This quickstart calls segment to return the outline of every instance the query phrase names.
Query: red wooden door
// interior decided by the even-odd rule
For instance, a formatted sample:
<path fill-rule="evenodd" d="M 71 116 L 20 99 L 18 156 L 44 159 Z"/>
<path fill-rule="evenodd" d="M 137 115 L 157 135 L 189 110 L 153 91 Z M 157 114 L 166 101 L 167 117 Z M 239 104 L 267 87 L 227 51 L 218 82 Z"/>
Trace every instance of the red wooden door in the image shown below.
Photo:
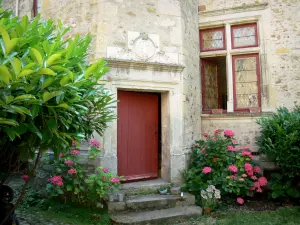
<path fill-rule="evenodd" d="M 157 94 L 122 91 L 118 91 L 118 97 L 119 101 L 118 106 L 118 120 L 117 133 L 118 137 L 117 139 L 118 147 L 117 145 L 118 163 L 118 175 L 123 176 L 125 181 L 139 180 L 143 179 L 156 178 L 158 175 L 158 147 L 159 97 Z"/>

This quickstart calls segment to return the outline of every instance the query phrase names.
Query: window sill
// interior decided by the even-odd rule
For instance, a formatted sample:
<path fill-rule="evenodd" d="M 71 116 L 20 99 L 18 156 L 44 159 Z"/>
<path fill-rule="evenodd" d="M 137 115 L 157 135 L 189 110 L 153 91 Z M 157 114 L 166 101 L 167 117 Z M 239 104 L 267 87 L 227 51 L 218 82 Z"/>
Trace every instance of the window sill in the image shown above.
<path fill-rule="evenodd" d="M 232 113 L 215 114 L 201 114 L 201 117 L 208 118 L 206 117 L 213 118 L 218 118 L 223 117 L 221 118 L 228 117 L 261 117 L 265 116 L 268 117 L 273 115 L 273 112 L 261 112 L 257 113 L 241 112 L 234 112 Z"/>

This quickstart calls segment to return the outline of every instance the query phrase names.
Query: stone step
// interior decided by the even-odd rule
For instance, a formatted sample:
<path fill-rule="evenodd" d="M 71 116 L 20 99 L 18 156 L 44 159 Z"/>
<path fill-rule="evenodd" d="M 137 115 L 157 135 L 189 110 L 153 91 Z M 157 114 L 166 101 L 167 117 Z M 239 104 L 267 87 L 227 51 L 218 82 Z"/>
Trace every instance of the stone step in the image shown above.
<path fill-rule="evenodd" d="M 187 221 L 191 218 L 201 216 L 202 212 L 201 208 L 197 206 L 177 206 L 177 207 L 166 209 L 142 212 L 133 212 L 124 214 L 112 215 L 111 220 L 113 225 L 125 225 L 129 224 L 131 225 L 135 225 L 144 224 L 142 225 L 153 224 L 161 225 L 168 224 L 174 224 L 183 222 Z"/>
<path fill-rule="evenodd" d="M 147 209 L 147 210 L 160 209 L 171 208 L 177 206 L 188 206 L 195 205 L 195 196 L 188 193 L 184 193 L 183 197 L 181 197 L 177 195 L 161 195 L 157 194 L 137 196 L 130 196 L 126 198 L 124 202 L 107 202 L 107 207 L 109 212 L 132 211 L 139 211 Z"/>
<path fill-rule="evenodd" d="M 169 187 L 170 183 L 161 179 L 156 179 L 154 180 L 142 181 L 130 183 L 125 183 L 121 185 L 121 189 L 120 191 L 124 193 L 126 196 L 135 195 L 144 195 L 157 193 L 157 190 L 161 188 L 162 187 Z"/>

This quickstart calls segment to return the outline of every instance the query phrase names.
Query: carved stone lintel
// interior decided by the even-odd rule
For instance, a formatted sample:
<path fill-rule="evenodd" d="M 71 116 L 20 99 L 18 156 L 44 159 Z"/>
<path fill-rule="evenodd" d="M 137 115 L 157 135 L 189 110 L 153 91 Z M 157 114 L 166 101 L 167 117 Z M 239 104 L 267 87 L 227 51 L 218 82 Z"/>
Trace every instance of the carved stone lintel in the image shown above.
<path fill-rule="evenodd" d="M 158 63 L 150 62 L 136 61 L 132 61 L 113 59 L 103 59 L 106 60 L 108 62 L 108 66 L 112 67 L 113 68 L 130 68 L 144 70 L 151 69 L 149 70 L 161 71 L 183 72 L 184 66 L 183 65 L 175 64 L 170 64 Z"/>
<path fill-rule="evenodd" d="M 241 12 L 255 11 L 260 10 L 264 10 L 268 5 L 268 3 L 261 3 L 259 4 L 247 4 L 237 7 L 226 8 L 218 10 L 204 11 L 200 11 L 199 14 L 200 17 L 205 17 L 221 15 L 228 14 L 236 13 Z"/>

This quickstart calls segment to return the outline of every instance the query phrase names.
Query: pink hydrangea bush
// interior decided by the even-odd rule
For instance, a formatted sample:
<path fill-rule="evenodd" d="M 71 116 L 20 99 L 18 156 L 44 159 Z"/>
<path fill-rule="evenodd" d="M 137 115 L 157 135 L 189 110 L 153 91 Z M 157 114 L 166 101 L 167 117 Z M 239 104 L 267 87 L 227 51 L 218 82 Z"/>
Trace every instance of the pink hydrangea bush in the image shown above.
<path fill-rule="evenodd" d="M 240 146 L 233 131 L 228 129 L 223 131 L 219 129 L 210 134 L 205 133 L 203 139 L 196 142 L 192 149 L 192 155 L 191 155 L 188 168 L 183 173 L 185 181 L 183 188 L 191 192 L 196 195 L 199 195 L 200 191 L 206 189 L 208 185 L 212 185 L 221 190 L 221 195 L 236 195 L 238 204 L 244 204 L 243 196 L 252 196 L 256 193 L 261 193 L 267 185 L 268 183 L 267 179 L 262 176 L 260 167 L 255 164 L 254 158 L 251 152 L 248 148 Z"/>
<path fill-rule="evenodd" d="M 54 170 L 52 171 L 52 175 L 48 180 L 47 191 L 50 196 L 62 199 L 65 201 L 83 205 L 94 205 L 103 199 L 107 197 L 109 193 L 118 191 L 121 178 L 112 173 L 108 168 L 98 167 L 95 174 L 87 174 L 86 169 L 79 162 L 81 152 L 78 150 L 79 144 L 73 140 L 71 148 L 68 152 L 60 153 L 54 161 Z M 92 146 L 90 147 L 95 149 L 91 151 L 88 151 L 94 155 L 89 159 L 95 158 L 100 150 L 100 143 L 94 140 L 90 142 Z M 27 179 L 25 175 L 22 178 L 26 183 Z"/>

